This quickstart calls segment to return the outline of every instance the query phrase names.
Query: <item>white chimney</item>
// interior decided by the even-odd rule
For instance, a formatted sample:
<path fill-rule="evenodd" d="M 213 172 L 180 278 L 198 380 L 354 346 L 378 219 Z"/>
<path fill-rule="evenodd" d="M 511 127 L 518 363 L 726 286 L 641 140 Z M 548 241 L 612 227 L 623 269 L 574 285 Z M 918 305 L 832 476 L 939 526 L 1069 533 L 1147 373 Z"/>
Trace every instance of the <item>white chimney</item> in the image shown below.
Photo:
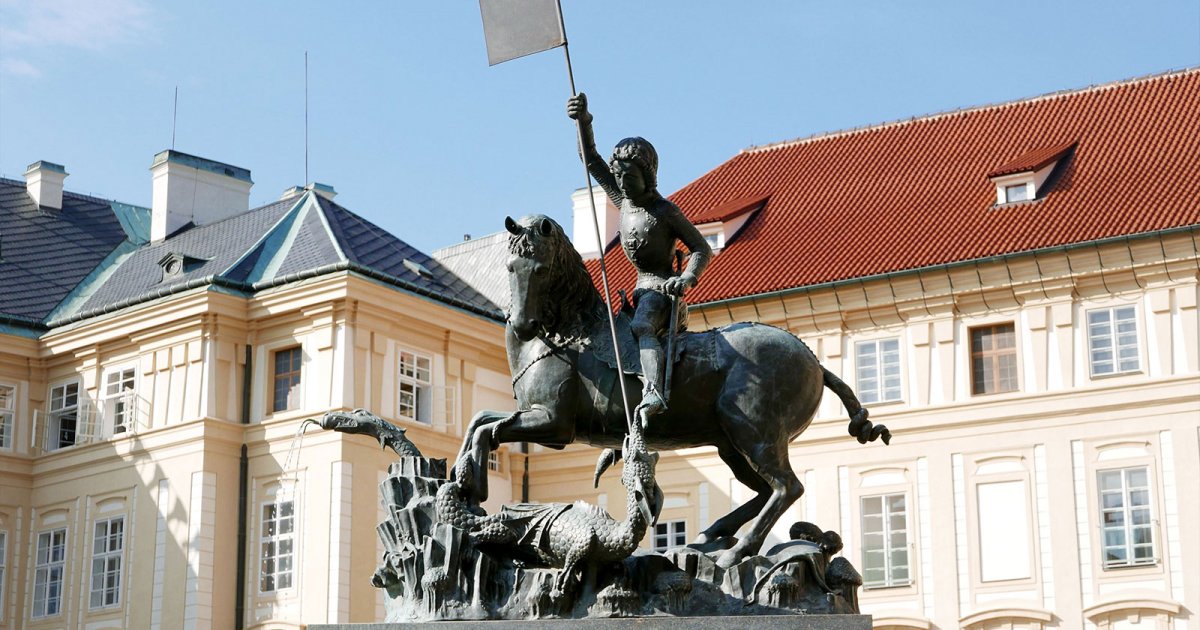
<path fill-rule="evenodd" d="M 190 222 L 198 226 L 208 224 L 247 212 L 249 208 L 249 194 L 252 184 L 249 170 L 168 149 L 157 154 L 151 167 L 152 189 L 151 241 L 161 240 Z"/>
<path fill-rule="evenodd" d="M 25 173 L 27 189 L 28 193 L 35 203 L 42 207 L 61 210 L 62 205 L 64 181 L 68 174 L 62 165 L 44 161 L 39 161 L 29 165 Z"/>
<path fill-rule="evenodd" d="M 596 231 L 592 216 L 592 209 L 588 199 L 588 188 L 577 189 L 572 195 L 573 220 L 572 242 L 584 260 L 600 257 L 601 251 L 597 249 Z M 598 186 L 592 188 L 600 233 L 603 235 L 601 247 L 606 247 L 616 236 L 619 224 L 619 211 L 611 202 L 602 188 Z"/>

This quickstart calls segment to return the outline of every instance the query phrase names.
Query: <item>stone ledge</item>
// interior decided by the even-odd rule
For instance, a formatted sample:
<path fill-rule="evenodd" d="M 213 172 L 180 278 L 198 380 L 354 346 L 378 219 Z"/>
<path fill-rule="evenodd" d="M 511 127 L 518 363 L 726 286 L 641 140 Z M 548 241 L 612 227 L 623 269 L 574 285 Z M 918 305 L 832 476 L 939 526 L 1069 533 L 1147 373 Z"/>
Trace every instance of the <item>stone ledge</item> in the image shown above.
<path fill-rule="evenodd" d="M 698 630 L 870 630 L 872 626 L 871 615 L 768 615 L 767 616 L 657 617 L 594 619 L 497 620 L 481 621 L 444 621 L 413 623 L 321 624 L 308 624 L 307 630 L 397 630 L 402 629 L 447 630 L 499 630 L 505 628 L 530 628 L 550 630 L 678 630 L 682 627 Z"/>

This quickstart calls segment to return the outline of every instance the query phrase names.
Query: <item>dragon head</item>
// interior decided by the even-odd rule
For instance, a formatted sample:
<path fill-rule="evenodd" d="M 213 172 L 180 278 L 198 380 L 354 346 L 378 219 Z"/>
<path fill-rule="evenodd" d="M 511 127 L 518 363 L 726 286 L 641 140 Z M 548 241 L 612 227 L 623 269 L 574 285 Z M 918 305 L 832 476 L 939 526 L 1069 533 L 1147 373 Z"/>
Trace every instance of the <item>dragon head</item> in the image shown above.
<path fill-rule="evenodd" d="M 648 525 L 653 526 L 656 522 L 664 502 L 663 492 L 656 482 L 654 473 L 659 457 L 659 453 L 648 453 L 642 448 L 636 447 L 633 439 L 627 435 L 623 448 L 625 459 L 622 474 L 622 482 L 632 497 L 638 510 Z"/>

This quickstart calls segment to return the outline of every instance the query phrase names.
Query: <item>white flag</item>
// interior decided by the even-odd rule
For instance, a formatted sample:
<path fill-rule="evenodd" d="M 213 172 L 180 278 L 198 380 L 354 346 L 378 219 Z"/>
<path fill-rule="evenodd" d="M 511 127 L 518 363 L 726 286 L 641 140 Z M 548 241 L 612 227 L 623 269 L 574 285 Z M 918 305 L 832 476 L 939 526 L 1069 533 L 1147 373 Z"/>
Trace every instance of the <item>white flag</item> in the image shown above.
<path fill-rule="evenodd" d="M 558 0 L 479 0 L 488 55 L 489 65 L 494 65 L 510 60 L 561 46 L 566 43 Z"/>

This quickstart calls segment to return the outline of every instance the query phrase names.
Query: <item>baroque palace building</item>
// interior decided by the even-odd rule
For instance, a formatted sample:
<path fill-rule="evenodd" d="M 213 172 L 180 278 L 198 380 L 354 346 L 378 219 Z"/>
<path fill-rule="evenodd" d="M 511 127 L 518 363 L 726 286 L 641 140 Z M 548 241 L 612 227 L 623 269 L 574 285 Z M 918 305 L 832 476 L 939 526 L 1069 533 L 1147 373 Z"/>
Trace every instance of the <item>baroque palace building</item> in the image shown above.
<path fill-rule="evenodd" d="M 301 628 L 307 623 L 382 620 L 382 595 L 368 583 L 382 549 L 374 530 L 382 515 L 377 488 L 394 456 L 369 438 L 311 429 L 295 454 L 291 449 L 300 423 L 331 409 L 367 408 L 403 427 L 428 456 L 454 458 L 464 417 L 476 408 L 513 409 L 503 345 L 502 312 L 435 261 L 334 202 L 334 189 L 320 184 L 290 189 L 276 202 L 250 210 L 250 171 L 170 150 L 153 159 L 151 209 L 63 192 L 65 168 L 45 161 L 31 164 L 24 181 L 0 181 L 0 628 Z M 503 450 L 492 463 L 496 503 L 512 500 Z"/>
<path fill-rule="evenodd" d="M 1200 628 L 1200 323 L 1200 71 L 1190 70 L 747 149 L 671 196 L 719 252 L 689 301 L 692 330 L 753 320 L 799 334 L 895 435 L 892 445 L 854 443 L 836 397 L 828 395 L 812 427 L 792 444 L 791 460 L 808 491 L 776 527 L 775 543 L 797 519 L 838 531 L 866 583 L 859 598 L 878 628 Z M 288 190 L 278 202 L 249 210 L 250 171 L 169 150 L 154 157 L 151 209 L 62 192 L 65 169 L 45 161 L 32 164 L 24 182 L 0 180 L 0 628 L 211 627 L 301 628 L 307 623 L 381 620 L 381 596 L 366 583 L 379 558 L 377 485 L 392 458 L 369 439 L 312 429 L 294 450 L 300 423 L 329 409 L 367 408 L 403 427 L 427 455 L 454 459 L 466 420 L 479 409 L 513 409 L 503 338 L 505 236 L 492 235 L 424 255 L 334 202 L 332 188 L 318 184 Z M 593 502 L 622 518 L 623 491 L 613 470 L 592 489 L 596 450 L 577 446 L 560 451 L 507 445 L 491 461 L 491 507 L 516 500 Z M 750 496 L 709 448 L 666 453 L 657 468 L 667 504 L 646 548 L 679 545 Z M 593 270 L 598 256 L 585 220 L 587 192 L 576 193 L 576 235 Z M 633 286 L 632 270 L 617 247 L 605 252 L 614 288 Z M 615 235 L 616 209 L 609 206 L 599 219 L 607 242 Z"/>

